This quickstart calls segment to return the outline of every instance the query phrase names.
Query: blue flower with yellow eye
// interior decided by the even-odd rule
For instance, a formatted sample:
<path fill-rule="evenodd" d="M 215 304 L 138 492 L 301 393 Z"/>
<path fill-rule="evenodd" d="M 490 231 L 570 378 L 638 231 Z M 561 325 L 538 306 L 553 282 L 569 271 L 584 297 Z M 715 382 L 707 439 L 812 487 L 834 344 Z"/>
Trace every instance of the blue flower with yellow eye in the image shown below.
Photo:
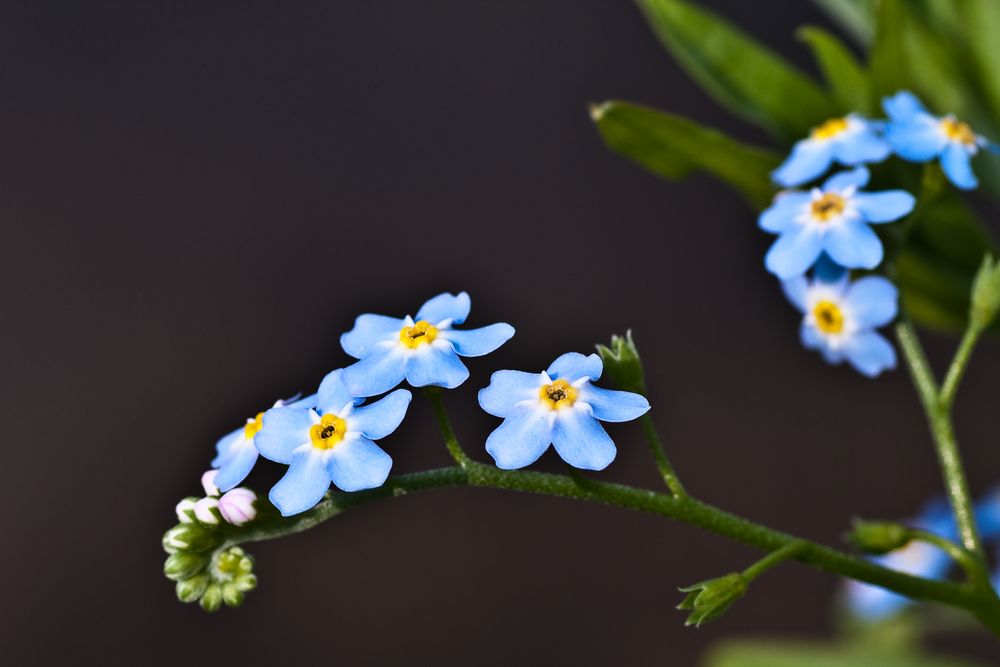
<path fill-rule="evenodd" d="M 801 341 L 806 348 L 819 351 L 828 363 L 839 364 L 846 361 L 864 376 L 873 377 L 896 366 L 896 356 L 892 345 L 874 329 L 890 323 L 897 315 L 898 289 L 883 277 L 869 276 L 850 282 L 846 272 L 836 280 L 808 279 L 803 276 L 782 282 L 786 297 L 804 314 L 800 330 Z"/>
<path fill-rule="evenodd" d="M 493 373 L 489 386 L 479 391 L 479 405 L 489 414 L 503 418 L 503 422 L 487 439 L 486 448 L 500 469 L 522 468 L 536 461 L 552 443 L 561 458 L 574 467 L 590 470 L 603 470 L 616 456 L 616 445 L 598 421 L 621 422 L 635 419 L 649 410 L 649 403 L 643 396 L 629 392 L 603 389 L 591 385 L 602 375 L 603 363 L 597 354 L 568 353 L 559 357 L 542 374 L 503 370 Z"/>
<path fill-rule="evenodd" d="M 221 438 L 216 445 L 216 456 L 210 465 L 217 470 L 213 483 L 223 492 L 233 489 L 247 477 L 253 468 L 258 458 L 258 451 L 255 444 L 256 435 L 260 432 L 264 413 L 260 412 L 253 418 L 248 418 L 245 425 Z M 285 407 L 310 408 L 315 405 L 316 395 L 301 399 L 285 401 L 280 400 L 275 403 L 274 408 Z"/>
<path fill-rule="evenodd" d="M 977 188 L 978 181 L 972 169 L 971 160 L 983 147 L 995 152 L 997 147 L 981 136 L 974 133 L 970 126 L 951 115 L 937 117 L 928 112 L 916 96 L 906 90 L 883 99 L 883 108 L 890 119 L 884 135 L 896 154 L 909 161 L 922 162 L 938 159 L 945 174 L 956 187 L 967 190 Z"/>
<path fill-rule="evenodd" d="M 469 376 L 468 370 L 459 358 L 481 356 L 494 351 L 513 336 L 515 330 L 507 323 L 498 323 L 476 329 L 462 330 L 453 328 L 465 321 L 471 309 L 470 296 L 464 292 L 457 295 L 443 293 L 427 301 L 417 312 L 416 318 L 397 318 L 366 313 L 358 317 L 352 330 L 342 335 L 341 344 L 344 350 L 359 361 L 344 370 L 343 381 L 354 396 L 373 396 L 389 390 L 405 380 L 413 387 L 434 385 L 451 389 L 463 383 Z"/>
<path fill-rule="evenodd" d="M 795 187 L 816 179 L 828 170 L 835 162 L 848 167 L 883 161 L 892 151 L 879 132 L 880 124 L 851 113 L 846 117 L 830 119 L 813 129 L 809 137 L 796 143 L 787 159 L 772 174 L 773 181 L 784 187 Z"/>
<path fill-rule="evenodd" d="M 884 253 L 882 243 L 870 225 L 895 221 L 911 212 L 915 203 L 914 196 L 902 190 L 864 192 L 859 189 L 868 184 L 869 172 L 863 166 L 831 176 L 821 187 L 808 192 L 791 192 L 780 194 L 772 205 L 759 216 L 759 225 L 763 230 L 780 235 L 767 253 L 765 260 L 766 268 L 783 280 L 804 274 L 824 252 L 840 265 L 847 268 L 872 269 L 880 263 Z"/>
<path fill-rule="evenodd" d="M 363 399 L 353 397 L 342 381 L 342 370 L 334 370 L 323 379 L 315 399 L 315 408 L 297 407 L 275 407 L 264 413 L 261 428 L 254 439 L 261 456 L 290 466 L 288 471 L 270 491 L 269 498 L 284 517 L 309 510 L 322 499 L 331 482 L 341 490 L 349 492 L 378 487 L 384 483 L 391 468 L 392 458 L 373 441 L 392 434 L 404 418 L 411 396 L 409 391 L 400 389 L 368 405 L 361 405 Z"/>

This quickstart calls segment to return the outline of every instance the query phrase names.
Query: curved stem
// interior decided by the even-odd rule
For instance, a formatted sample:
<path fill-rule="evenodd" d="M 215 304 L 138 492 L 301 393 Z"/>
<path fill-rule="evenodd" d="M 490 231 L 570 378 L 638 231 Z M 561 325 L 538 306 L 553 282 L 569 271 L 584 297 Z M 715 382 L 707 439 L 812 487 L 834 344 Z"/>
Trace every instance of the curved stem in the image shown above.
<path fill-rule="evenodd" d="M 963 569 L 967 576 L 969 581 L 976 585 L 989 584 L 989 575 L 984 565 L 975 554 L 946 538 L 926 530 L 920 529 L 909 529 L 910 539 L 924 542 L 934 545 L 943 551 Z"/>
<path fill-rule="evenodd" d="M 674 497 L 686 497 L 687 493 L 667 456 L 663 445 L 651 416 L 648 412 L 639 417 L 650 449 L 662 478 Z"/>
<path fill-rule="evenodd" d="M 769 554 L 744 570 L 742 574 L 750 581 L 755 579 L 768 570 L 783 562 L 787 561 L 806 549 L 807 542 L 799 540 L 791 542 Z"/>
<path fill-rule="evenodd" d="M 970 360 L 975 346 L 982 332 L 970 327 L 965 333 L 942 385 L 939 399 L 942 407 L 950 410 L 953 405 L 959 385 Z"/>
<path fill-rule="evenodd" d="M 447 449 L 455 462 L 461 467 L 465 467 L 472 461 L 462 448 L 452 427 L 443 403 L 442 390 L 437 387 L 425 387 L 424 394 L 431 402 Z"/>

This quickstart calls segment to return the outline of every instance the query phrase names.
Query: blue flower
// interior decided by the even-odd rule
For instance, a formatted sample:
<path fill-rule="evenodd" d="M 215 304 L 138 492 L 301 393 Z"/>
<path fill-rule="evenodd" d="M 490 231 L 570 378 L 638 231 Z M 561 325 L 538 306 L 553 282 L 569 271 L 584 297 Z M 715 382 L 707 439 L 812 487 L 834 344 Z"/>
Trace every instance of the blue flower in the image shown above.
<path fill-rule="evenodd" d="M 492 375 L 490 384 L 479 392 L 479 403 L 487 413 L 504 419 L 503 423 L 487 437 L 486 448 L 501 469 L 522 468 L 536 461 L 552 443 L 561 458 L 571 465 L 581 469 L 602 470 L 610 464 L 617 454 L 615 445 L 598 421 L 619 422 L 633 420 L 649 410 L 649 403 L 643 396 L 629 392 L 609 390 L 592 386 L 591 381 L 599 379 L 604 368 L 598 354 L 585 355 L 568 352 L 556 359 L 545 372 L 536 374 L 510 370 L 497 371 Z"/>
<path fill-rule="evenodd" d="M 388 454 L 372 442 L 392 433 L 402 421 L 411 398 L 410 392 L 402 389 L 393 392 L 378 401 L 362 406 L 363 399 L 353 397 L 342 382 L 342 370 L 335 370 L 325 377 L 319 388 L 314 409 L 286 407 L 273 408 L 264 413 L 262 420 L 263 426 L 254 439 L 260 454 L 266 458 L 290 466 L 283 478 L 270 490 L 269 498 L 285 517 L 310 509 L 319 502 L 332 482 L 342 491 L 354 491 L 382 486 L 393 463 Z"/>
<path fill-rule="evenodd" d="M 473 330 L 457 330 L 452 327 L 466 321 L 471 306 L 468 294 L 464 292 L 457 295 L 443 293 L 424 303 L 414 319 L 408 316 L 403 319 L 365 313 L 358 317 L 352 330 L 342 335 L 341 344 L 346 353 L 360 360 L 344 370 L 343 380 L 354 396 L 373 396 L 387 391 L 406 379 L 411 386 L 418 387 L 432 385 L 451 389 L 461 385 L 470 374 L 458 356 L 472 357 L 481 356 L 494 351 L 513 336 L 515 330 L 509 324 L 499 323 Z"/>
<path fill-rule="evenodd" d="M 211 461 L 211 466 L 218 469 L 213 482 L 223 492 L 233 489 L 247 477 L 257 461 L 258 451 L 255 445 L 256 435 L 260 432 L 264 413 L 260 412 L 253 418 L 248 418 L 245 425 L 221 438 L 216 445 L 216 457 Z M 274 408 L 285 407 L 307 408 L 315 406 L 316 396 L 313 395 L 302 399 L 285 401 L 280 400 L 275 403 Z"/>
<path fill-rule="evenodd" d="M 898 292 L 891 282 L 881 277 L 869 276 L 853 282 L 845 274 L 833 283 L 817 279 L 810 280 L 802 276 L 783 282 L 782 286 L 788 299 L 804 314 L 800 334 L 803 345 L 809 349 L 818 350 L 829 364 L 838 364 L 846 360 L 859 372 L 869 377 L 875 377 L 883 371 L 896 367 L 896 354 L 890 343 L 873 329 L 890 323 L 897 315 Z"/>
<path fill-rule="evenodd" d="M 851 171 L 841 172 L 828 179 L 821 187 L 808 192 L 792 192 L 779 195 L 774 204 L 759 216 L 759 225 L 763 230 L 780 235 L 767 254 L 765 261 L 767 269 L 783 280 L 805 273 L 825 251 L 836 263 L 846 268 L 872 269 L 880 263 L 883 257 L 882 243 L 869 225 L 891 222 L 908 214 L 913 208 L 915 201 L 913 196 L 901 189 L 869 193 L 858 191 L 870 180 L 867 168 L 860 167 Z"/>
<path fill-rule="evenodd" d="M 896 153 L 904 159 L 916 162 L 925 162 L 938 158 L 945 174 L 956 187 L 967 190 L 977 188 L 978 181 L 971 167 L 971 158 L 983 148 L 997 149 L 989 141 L 973 132 L 969 125 L 956 119 L 953 115 L 937 117 L 928 112 L 919 100 L 911 92 L 903 91 L 883 99 L 883 107 L 890 121 L 886 129 L 886 138 Z"/>
<path fill-rule="evenodd" d="M 879 135 L 879 124 L 856 115 L 852 114 L 845 117 L 830 119 L 812 130 L 810 137 L 796 143 L 787 159 L 772 174 L 773 180 L 784 187 L 794 187 L 816 179 L 828 170 L 834 162 L 849 166 L 882 161 L 891 153 L 890 147 Z"/>

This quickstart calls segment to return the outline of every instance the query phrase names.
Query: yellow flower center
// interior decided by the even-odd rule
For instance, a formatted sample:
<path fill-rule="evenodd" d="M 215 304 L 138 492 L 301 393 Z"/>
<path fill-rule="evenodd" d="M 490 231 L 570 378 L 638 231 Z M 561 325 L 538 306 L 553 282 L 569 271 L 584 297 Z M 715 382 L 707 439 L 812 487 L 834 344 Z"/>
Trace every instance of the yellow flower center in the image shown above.
<path fill-rule="evenodd" d="M 976 137 L 970 126 L 966 123 L 962 122 L 950 117 L 947 117 L 940 120 L 940 127 L 949 140 L 958 142 L 965 145 L 976 145 Z"/>
<path fill-rule="evenodd" d="M 263 425 L 262 422 L 263 412 L 259 412 L 254 419 L 248 419 L 244 427 L 244 435 L 247 440 L 251 440 L 261 429 Z"/>
<path fill-rule="evenodd" d="M 541 400 L 549 409 L 554 410 L 571 407 L 577 398 L 577 390 L 564 380 L 559 379 L 549 384 L 543 385 L 539 391 L 539 396 Z"/>
<path fill-rule="evenodd" d="M 826 121 L 812 130 L 811 134 L 811 138 L 815 140 L 826 140 L 832 138 L 848 129 L 848 122 L 847 118 L 834 118 Z"/>
<path fill-rule="evenodd" d="M 844 318 L 843 313 L 837 304 L 825 300 L 817 303 L 813 309 L 813 315 L 815 319 L 817 328 L 824 333 L 833 334 L 839 333 L 843 330 L 844 324 Z"/>
<path fill-rule="evenodd" d="M 811 212 L 814 219 L 824 222 L 843 213 L 845 206 L 845 199 L 836 193 L 826 193 L 814 200 L 811 205 Z"/>
<path fill-rule="evenodd" d="M 410 349 L 414 349 L 423 344 L 428 344 L 434 341 L 437 336 L 437 328 L 424 320 L 419 320 L 412 326 L 403 327 L 400 331 L 399 337 L 401 342 Z"/>
<path fill-rule="evenodd" d="M 332 414 L 326 414 L 321 417 L 321 421 L 310 428 L 310 437 L 312 445 L 317 449 L 326 450 L 331 449 L 343 440 L 347 430 L 346 421 Z"/>

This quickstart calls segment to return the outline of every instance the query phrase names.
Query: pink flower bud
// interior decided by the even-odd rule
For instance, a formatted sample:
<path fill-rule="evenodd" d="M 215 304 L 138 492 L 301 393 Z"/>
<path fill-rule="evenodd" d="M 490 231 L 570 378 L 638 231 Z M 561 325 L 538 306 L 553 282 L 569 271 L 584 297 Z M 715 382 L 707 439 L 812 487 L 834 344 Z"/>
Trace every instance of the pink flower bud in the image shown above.
<path fill-rule="evenodd" d="M 254 519 L 257 513 L 254 504 L 257 497 L 253 491 L 243 486 L 232 490 L 223 495 L 219 501 L 218 508 L 224 519 L 233 525 L 240 526 Z"/>
<path fill-rule="evenodd" d="M 181 523 L 189 523 L 193 521 L 189 512 L 193 511 L 195 506 L 196 500 L 193 498 L 186 498 L 177 503 L 175 510 L 178 518 Z"/>
<path fill-rule="evenodd" d="M 206 496 L 219 496 L 220 491 L 214 483 L 214 480 L 218 472 L 217 470 L 213 469 L 205 472 L 201 477 L 201 482 L 205 492 Z"/>

